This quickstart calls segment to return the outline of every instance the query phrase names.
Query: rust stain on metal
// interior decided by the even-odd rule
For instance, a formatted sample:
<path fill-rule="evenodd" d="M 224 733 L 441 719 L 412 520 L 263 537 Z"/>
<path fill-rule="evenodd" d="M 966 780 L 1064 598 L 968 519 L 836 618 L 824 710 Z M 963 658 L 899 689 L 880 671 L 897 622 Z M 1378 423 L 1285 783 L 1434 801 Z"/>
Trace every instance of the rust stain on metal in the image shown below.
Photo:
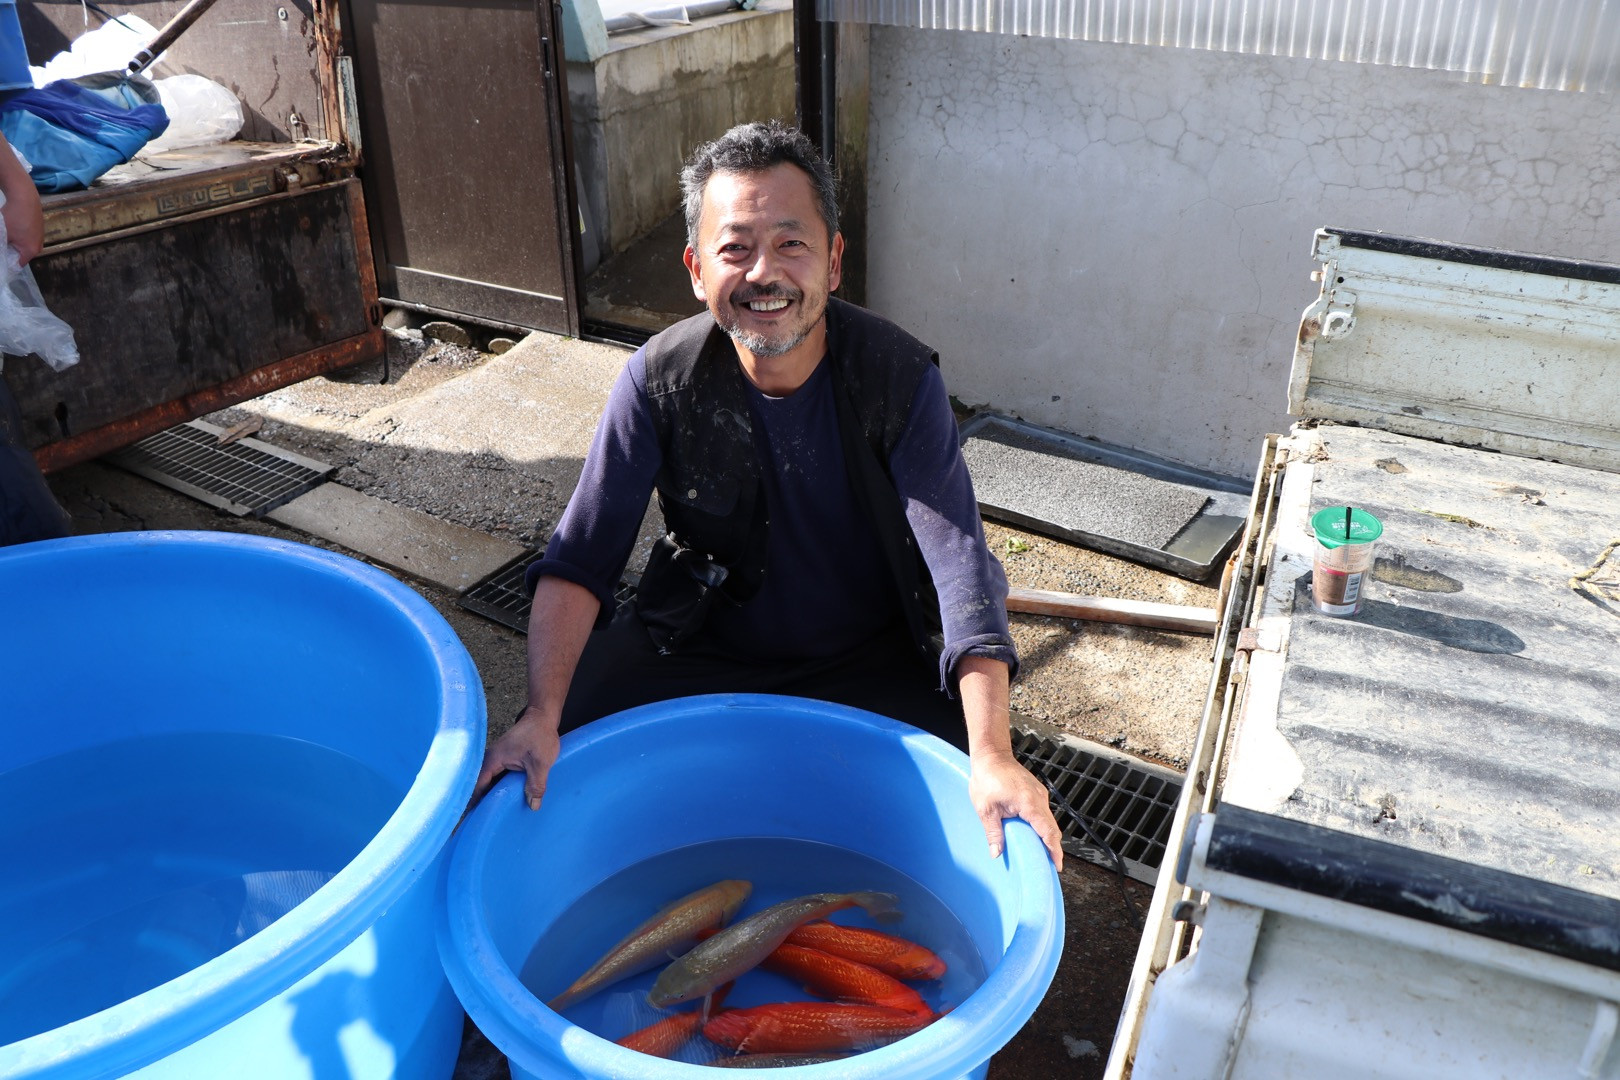
<path fill-rule="evenodd" d="M 379 357 L 385 349 L 385 337 L 380 327 L 367 332 L 255 370 L 212 387 L 199 390 L 74 437 L 40 446 L 34 456 L 42 471 L 48 474 L 116 450 L 169 427 L 250 399 L 310 377 Z"/>
<path fill-rule="evenodd" d="M 351 148 L 354 141 L 345 126 L 345 115 L 342 105 L 340 80 L 337 69 L 337 57 L 342 53 L 341 32 L 339 22 L 339 5 L 326 0 L 313 0 L 315 18 L 314 29 L 314 47 L 317 59 L 315 67 L 322 113 L 323 131 L 329 139 L 342 145 L 345 155 L 351 164 L 355 163 Z"/>
<path fill-rule="evenodd" d="M 44 201 L 45 244 L 47 254 L 56 246 L 209 209 L 252 202 L 294 188 L 308 187 L 339 178 L 345 166 L 330 146 L 284 148 L 259 155 L 247 161 L 205 168 L 162 179 L 143 179 L 137 191 L 121 188 L 92 189 L 63 196 L 48 196 Z"/>
<path fill-rule="evenodd" d="M 376 270 L 371 244 L 371 234 L 362 184 L 354 183 L 348 187 L 349 209 L 351 216 L 356 259 L 356 267 L 362 299 L 367 308 L 369 323 L 380 344 L 382 340 L 382 316 Z"/>

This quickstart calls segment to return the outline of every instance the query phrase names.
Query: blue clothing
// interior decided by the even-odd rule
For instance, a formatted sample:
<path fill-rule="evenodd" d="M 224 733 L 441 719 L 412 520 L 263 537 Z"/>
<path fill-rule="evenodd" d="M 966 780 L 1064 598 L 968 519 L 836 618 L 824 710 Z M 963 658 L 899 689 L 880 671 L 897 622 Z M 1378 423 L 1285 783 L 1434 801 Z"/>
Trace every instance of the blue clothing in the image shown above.
<path fill-rule="evenodd" d="M 74 80 L 60 80 L 7 97 L 0 108 L 0 132 L 31 163 L 31 176 L 41 193 L 85 189 L 111 167 L 131 160 L 152 139 L 162 134 L 170 122 L 153 85 L 143 78 L 101 73 Z"/>
<path fill-rule="evenodd" d="M 767 662 L 826 657 L 846 653 L 879 636 L 902 618 L 898 596 L 875 531 L 866 521 L 846 471 L 829 362 L 824 360 L 797 392 L 775 399 L 748 385 L 749 404 L 770 521 L 765 577 L 757 594 L 740 606 L 722 604 L 710 614 L 703 633 L 714 646 L 745 661 Z M 939 596 L 945 643 L 939 678 L 948 689 L 959 657 L 969 652 L 1017 664 L 1005 616 L 1005 575 L 987 548 L 943 380 L 931 367 L 917 391 L 904 432 L 887 464 Z M 541 575 L 553 574 L 592 590 L 609 610 L 662 460 L 646 397 L 644 357 L 633 353 L 614 385 L 579 483 L 543 559 L 530 570 L 530 585 Z"/>

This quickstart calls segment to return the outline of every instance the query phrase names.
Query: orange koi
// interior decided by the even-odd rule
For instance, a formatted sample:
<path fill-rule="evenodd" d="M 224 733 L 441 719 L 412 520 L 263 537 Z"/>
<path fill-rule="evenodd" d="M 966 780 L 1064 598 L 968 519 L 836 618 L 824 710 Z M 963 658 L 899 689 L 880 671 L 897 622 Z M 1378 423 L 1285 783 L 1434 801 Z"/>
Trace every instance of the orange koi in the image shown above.
<path fill-rule="evenodd" d="M 703 1034 L 713 1042 L 742 1053 L 812 1053 L 863 1050 L 892 1042 L 914 1033 L 937 1018 L 934 1014 L 919 1015 L 905 1010 L 866 1005 L 813 1002 L 771 1004 L 722 1012 L 704 1024 Z"/>
<path fill-rule="evenodd" d="M 784 943 L 768 956 L 761 966 L 766 969 L 799 980 L 810 993 L 839 1001 L 888 1007 L 929 1016 L 932 1011 L 917 992 L 893 977 L 868 965 L 814 949 Z"/>
<path fill-rule="evenodd" d="M 724 924 L 734 916 L 751 893 L 751 883 L 739 880 L 726 880 L 699 890 L 664 907 L 632 931 L 562 993 L 547 1003 L 552 1010 L 559 1011 L 612 983 L 669 962 L 670 957 L 686 950 L 697 938 L 698 933 Z"/>
<path fill-rule="evenodd" d="M 703 1025 L 722 1004 L 733 983 L 727 983 L 716 990 L 705 1004 L 697 1008 L 667 1017 L 616 1040 L 617 1044 L 648 1055 L 667 1058 L 675 1056 L 701 1030 Z"/>
<path fill-rule="evenodd" d="M 925 947 L 908 940 L 865 928 L 849 927 L 823 921 L 804 924 L 791 932 L 786 939 L 787 943 L 817 950 L 868 965 L 898 979 L 927 980 L 940 978 L 948 968 L 943 960 Z"/>

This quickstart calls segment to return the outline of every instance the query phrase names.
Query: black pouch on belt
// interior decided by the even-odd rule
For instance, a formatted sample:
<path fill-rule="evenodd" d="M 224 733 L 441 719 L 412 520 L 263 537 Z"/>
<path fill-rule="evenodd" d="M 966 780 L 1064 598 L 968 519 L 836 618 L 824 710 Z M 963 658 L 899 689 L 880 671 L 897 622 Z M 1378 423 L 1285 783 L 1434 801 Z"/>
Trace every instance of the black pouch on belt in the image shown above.
<path fill-rule="evenodd" d="M 728 565 L 679 542 L 671 533 L 655 542 L 633 600 L 636 613 L 661 653 L 672 653 L 691 640 L 702 627 L 712 609 L 719 603 L 742 604 L 757 591 L 763 572 L 763 544 L 759 544 L 763 502 L 753 490 L 744 496 L 750 525 L 740 559 L 749 566 Z"/>

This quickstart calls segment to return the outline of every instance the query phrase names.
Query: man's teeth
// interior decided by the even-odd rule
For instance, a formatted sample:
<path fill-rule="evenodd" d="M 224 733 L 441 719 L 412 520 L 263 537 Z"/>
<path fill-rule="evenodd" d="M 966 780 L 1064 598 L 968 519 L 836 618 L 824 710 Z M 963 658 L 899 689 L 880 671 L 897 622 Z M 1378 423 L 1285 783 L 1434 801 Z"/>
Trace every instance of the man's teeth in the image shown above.
<path fill-rule="evenodd" d="M 779 310 L 785 308 L 788 304 L 788 300 L 778 298 L 749 301 L 747 305 L 750 309 L 759 312 L 766 312 Z"/>

